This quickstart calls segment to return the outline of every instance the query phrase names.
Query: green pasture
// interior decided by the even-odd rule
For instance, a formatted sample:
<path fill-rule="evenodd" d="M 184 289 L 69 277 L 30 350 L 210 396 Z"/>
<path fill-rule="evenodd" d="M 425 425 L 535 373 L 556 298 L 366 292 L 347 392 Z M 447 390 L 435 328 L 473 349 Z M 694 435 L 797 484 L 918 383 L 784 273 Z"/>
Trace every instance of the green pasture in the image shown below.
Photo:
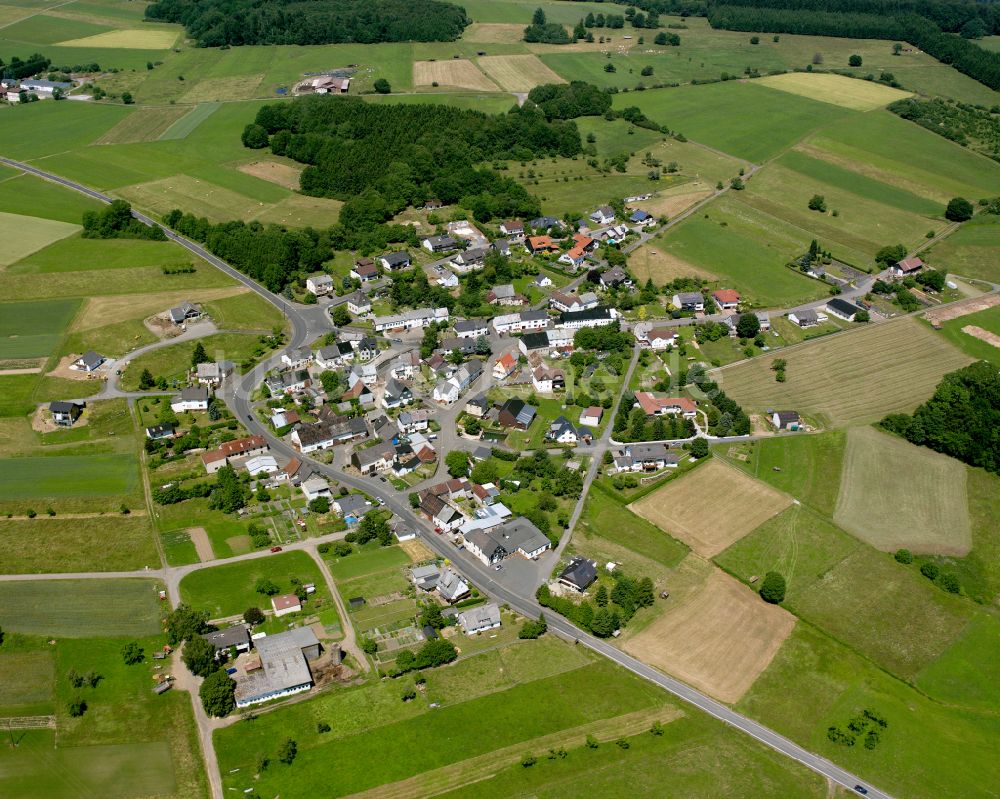
<path fill-rule="evenodd" d="M 388 570 L 398 570 L 410 563 L 410 559 L 399 546 L 383 547 L 369 547 L 357 548 L 352 554 L 342 558 L 328 557 L 329 568 L 334 579 L 339 582 L 351 580 Z"/>
<path fill-rule="evenodd" d="M 38 102 L 0 115 L 0 137 L 3 141 L 3 156 L 16 159 L 35 159 L 77 149 L 91 143 L 113 126 L 130 112 L 125 107 L 91 103 L 51 102 Z M 0 38 L 0 52 L 13 52 L 3 45 L 4 40 Z M 0 184 L 0 194 L 10 188 L 9 184 Z M 20 213 L 33 209 L 22 207 Z M 49 184 L 53 191 L 62 191 Z"/>
<path fill-rule="evenodd" d="M 936 702 L 879 669 L 861 653 L 856 653 L 812 626 L 798 624 L 768 668 L 738 704 L 736 708 L 895 795 L 916 798 L 986 796 L 982 788 L 991 781 L 994 768 L 996 735 L 1000 734 L 1000 720 L 994 715 Z M 845 729 L 849 720 L 866 708 L 876 711 L 889 723 L 874 751 L 858 744 L 850 748 L 832 743 L 826 736 L 830 725 Z M 881 608 L 892 611 L 892 597 L 878 601 Z"/>
<path fill-rule="evenodd" d="M 55 241 L 72 235 L 81 229 L 77 225 L 30 216 L 0 212 L 0 234 L 3 238 L 4 248 L 0 255 L 0 268 L 6 267 Z"/>
<path fill-rule="evenodd" d="M 108 32 L 114 28 L 97 25 L 74 19 L 68 19 L 42 14 L 36 14 L 3 29 L 2 37 L 21 42 L 54 45 L 61 41 Z"/>
<path fill-rule="evenodd" d="M 664 235 L 661 240 L 663 248 L 672 255 L 718 277 L 725 286 L 737 289 L 744 298 L 758 307 L 786 306 L 826 295 L 823 285 L 787 268 L 785 264 L 792 258 L 805 252 L 809 244 L 809 234 L 780 221 L 734 198 L 724 196 L 704 209 L 704 213 L 690 217 Z"/>
<path fill-rule="evenodd" d="M 104 204 L 77 192 L 68 190 L 50 182 L 26 173 L 20 173 L 13 177 L 0 181 L 0 211 L 13 214 L 29 214 L 33 217 L 80 225 L 83 213 L 89 210 L 99 210 Z M 4 117 L 0 115 L 0 128 L 2 128 Z M 3 150 L 7 152 L 6 143 Z"/>
<path fill-rule="evenodd" d="M 684 135 L 689 139 L 714 147 L 730 155 L 756 162 L 772 158 L 813 131 L 838 120 L 853 119 L 857 114 L 834 106 L 750 83 L 728 82 L 701 86 L 691 86 L 615 95 L 614 108 L 637 106 L 654 121 Z"/>
<path fill-rule="evenodd" d="M 1000 306 L 995 306 L 989 309 L 946 321 L 942 325 L 941 331 L 944 336 L 959 348 L 974 358 L 1000 364 L 1000 348 L 964 332 L 963 328 L 970 326 L 976 326 L 1000 336 Z"/>
<path fill-rule="evenodd" d="M 943 203 L 954 196 L 965 196 L 974 200 L 982 197 L 995 196 L 1000 190 L 1000 165 L 886 111 L 876 111 L 834 121 L 810 140 L 809 145 L 825 153 L 854 164 L 853 169 Z"/>
<path fill-rule="evenodd" d="M 992 215 L 980 215 L 962 225 L 942 241 L 921 256 L 929 263 L 936 268 L 966 277 L 976 278 L 993 282 L 1000 282 L 1000 265 L 996 256 L 1000 243 L 1000 217 Z"/>
<path fill-rule="evenodd" d="M 504 93 L 478 94 L 474 93 L 449 93 L 442 94 L 430 93 L 381 95 L 377 94 L 364 95 L 364 99 L 369 102 L 380 103 L 419 104 L 423 105 L 440 104 L 480 111 L 486 113 L 506 113 L 515 103 L 514 99 L 510 94 Z"/>
<path fill-rule="evenodd" d="M 80 307 L 80 301 L 71 299 L 63 299 L 35 302 L 18 302 L 0 303 L 0 359 L 37 358 L 49 355 L 55 350 Z"/>
<path fill-rule="evenodd" d="M 39 507 L 36 519 L 0 519 L 0 572 L 11 574 L 133 570 L 159 567 L 160 562 L 147 518 L 136 516 L 120 516 L 114 515 L 74 518 L 46 517 L 44 507 Z"/>
<path fill-rule="evenodd" d="M 53 281 L 61 281 L 63 274 L 138 268 L 174 268 L 190 265 L 205 264 L 187 251 L 171 242 L 166 242 L 120 239 L 86 239 L 79 237 L 72 237 L 54 243 L 18 262 L 5 271 L 10 274 L 61 274 Z M 92 296 L 105 293 L 105 285 L 93 286 L 94 275 L 90 275 L 91 289 L 86 293 Z M 169 277 L 184 278 L 184 274 Z"/>
<path fill-rule="evenodd" d="M 219 328 L 227 330 L 251 330 L 269 333 L 275 326 L 284 327 L 287 323 L 281 312 L 254 292 L 248 292 L 206 302 L 204 306 Z"/>
<path fill-rule="evenodd" d="M 732 460 L 735 464 L 754 476 L 787 493 L 828 516 L 833 515 L 841 479 L 841 469 L 846 437 L 842 430 L 815 435 L 784 436 L 765 439 L 752 443 L 748 461 Z M 719 454 L 726 455 L 728 445 L 720 445 Z"/>
<path fill-rule="evenodd" d="M 40 639 L 7 632 L 3 647 L 0 651 L 0 715 L 15 715 L 50 714 L 53 709 L 55 666 L 55 654 L 51 647 L 45 644 Z"/>
<path fill-rule="evenodd" d="M 197 105 L 163 132 L 159 137 L 160 140 L 174 140 L 185 139 L 213 114 L 218 110 L 221 104 L 216 102 L 210 102 Z"/>
<path fill-rule="evenodd" d="M 916 684 L 924 692 L 936 698 L 958 705 L 993 712 L 1000 701 L 1000 661 L 995 656 L 1000 649 L 1000 624 L 993 616 L 979 615 L 966 629 L 963 635 L 937 659 L 917 675 Z"/>
<path fill-rule="evenodd" d="M 586 2 L 560 2 L 556 0 L 543 0 L 536 2 L 529 0 L 499 0 L 495 2 L 488 0 L 469 0 L 462 4 L 471 19 L 476 22 L 488 23 L 529 24 L 535 8 L 542 8 L 546 15 L 548 21 L 572 25 L 585 16 L 588 12 L 609 14 L 614 13 L 624 14 L 625 7 L 610 4 Z"/>
<path fill-rule="evenodd" d="M 329 601 L 329 594 L 324 580 L 313 560 L 305 552 L 289 552 L 194 571 L 183 578 L 180 584 L 182 600 L 193 607 L 208 610 L 214 619 L 240 614 L 252 605 L 270 611 L 270 598 L 255 591 L 255 584 L 260 577 L 268 577 L 277 584 L 281 593 L 291 593 L 293 589 L 290 579 L 297 576 L 303 583 L 314 583 L 317 589 L 304 604 L 304 610 L 310 613 Z"/>
<path fill-rule="evenodd" d="M 178 343 L 143 354 L 131 361 L 122 376 L 122 387 L 131 390 L 137 388 L 140 376 L 143 370 L 148 368 L 155 377 L 164 376 L 168 381 L 183 379 L 190 370 L 192 354 L 196 345 L 200 342 L 211 359 L 216 361 L 230 360 L 237 364 L 246 359 L 257 345 L 257 337 L 249 334 L 229 333 L 216 334 L 194 341 Z"/>
<path fill-rule="evenodd" d="M 137 579 L 82 579 L 78 580 L 46 580 L 11 582 L 0 582 L 0 627 L 9 632 L 62 638 L 117 637 L 138 637 L 154 635 L 159 631 L 163 603 L 158 598 L 159 583 L 153 580 Z"/>
<path fill-rule="evenodd" d="M 24 457 L 0 460 L 0 497 L 7 499 L 51 499 L 66 496 L 111 496 L 132 493 L 138 485 L 137 459 L 134 455 L 119 454 L 111 455 L 92 454 L 88 455 L 48 457 Z"/>

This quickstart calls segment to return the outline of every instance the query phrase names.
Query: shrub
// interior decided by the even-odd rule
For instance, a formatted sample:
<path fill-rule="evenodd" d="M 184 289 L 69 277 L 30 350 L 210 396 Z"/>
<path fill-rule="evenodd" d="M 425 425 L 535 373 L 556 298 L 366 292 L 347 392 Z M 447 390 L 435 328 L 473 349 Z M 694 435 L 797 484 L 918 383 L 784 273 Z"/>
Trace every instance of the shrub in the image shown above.
<path fill-rule="evenodd" d="M 921 565 L 920 570 L 922 575 L 933 581 L 939 576 L 940 570 L 936 564 L 932 562 L 927 562 Z"/>
<path fill-rule="evenodd" d="M 937 581 L 939 586 L 946 591 L 950 593 L 956 594 L 960 593 L 961 588 L 958 578 L 952 573 L 945 572 L 947 573 L 941 573 Z"/>
<path fill-rule="evenodd" d="M 786 591 L 786 582 L 783 576 L 779 573 L 771 571 L 766 574 L 759 591 L 761 598 L 766 602 L 773 604 L 779 604 L 784 600 Z"/>
<path fill-rule="evenodd" d="M 861 56 L 856 54 L 852 54 L 849 58 L 848 62 L 850 67 L 858 67 L 862 66 L 863 60 Z"/>
<path fill-rule="evenodd" d="M 894 555 L 895 560 L 900 563 L 906 565 L 913 563 L 913 555 L 908 549 L 898 549 Z"/>
<path fill-rule="evenodd" d="M 946 209 L 945 215 L 948 220 L 956 222 L 964 222 L 971 218 L 974 210 L 972 204 L 964 198 L 957 197 L 950 200 Z"/>

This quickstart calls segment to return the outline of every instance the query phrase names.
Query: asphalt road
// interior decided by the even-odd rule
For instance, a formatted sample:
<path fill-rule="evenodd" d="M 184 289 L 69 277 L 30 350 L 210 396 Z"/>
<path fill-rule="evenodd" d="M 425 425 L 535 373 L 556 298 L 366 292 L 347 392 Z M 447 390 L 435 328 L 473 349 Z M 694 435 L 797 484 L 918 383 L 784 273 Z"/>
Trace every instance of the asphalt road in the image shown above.
<path fill-rule="evenodd" d="M 523 578 L 531 575 L 531 570 L 512 569 L 496 572 L 432 532 L 426 522 L 414 515 L 406 499 L 389 484 L 350 475 L 301 455 L 283 440 L 275 438 L 253 415 L 248 401 L 260 372 L 259 367 L 241 380 L 227 398 L 250 432 L 264 436 L 276 452 L 308 462 L 313 469 L 340 483 L 383 498 L 387 507 L 414 527 L 432 550 L 454 562 L 487 595 L 533 619 L 543 612 Z M 824 777 L 852 790 L 857 785 L 866 786 L 868 795 L 877 799 L 889 799 L 889 795 L 869 785 L 858 777 L 683 683 L 657 671 L 609 644 L 578 629 L 560 616 L 546 612 L 547 621 L 552 631 L 614 661 L 637 675 L 658 685 L 675 696 L 796 761 Z M 169 238 L 247 287 L 281 310 L 289 319 L 292 329 L 290 347 L 302 344 L 324 329 L 330 328 L 325 309 L 315 306 L 315 310 L 295 305 L 262 287 L 197 244 L 171 231 L 145 215 L 134 212 L 135 217 L 147 224 L 160 226 Z M 112 198 L 74 182 L 23 163 L 0 157 L 0 162 L 108 203 Z M 538 563 L 536 586 L 555 564 L 555 555 L 551 552 Z M 182 569 L 160 569 L 142 573 L 177 580 Z M 513 588 L 504 577 L 507 571 L 521 573 L 522 578 Z M 219 775 L 209 775 L 213 790 L 220 790 Z M 266 557 L 269 552 L 250 553 L 249 557 Z M 27 579 L 46 579 L 52 576 L 37 575 Z"/>

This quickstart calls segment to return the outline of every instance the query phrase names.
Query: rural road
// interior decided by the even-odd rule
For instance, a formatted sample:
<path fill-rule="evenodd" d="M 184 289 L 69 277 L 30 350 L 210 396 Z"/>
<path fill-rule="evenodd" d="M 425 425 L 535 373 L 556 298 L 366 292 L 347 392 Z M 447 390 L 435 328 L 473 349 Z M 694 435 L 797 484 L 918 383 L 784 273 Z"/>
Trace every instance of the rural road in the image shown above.
<path fill-rule="evenodd" d="M 299 458 L 329 478 L 367 493 L 384 497 L 386 506 L 416 529 L 432 551 L 453 561 L 484 593 L 530 618 L 537 618 L 542 611 L 526 581 L 520 578 L 514 588 L 500 581 L 517 572 L 524 576 L 533 576 L 537 586 L 555 564 L 554 553 L 548 553 L 529 575 L 512 563 L 511 568 L 496 572 L 475 559 L 466 551 L 459 551 L 433 532 L 427 523 L 413 514 L 405 495 L 380 482 L 346 474 L 294 451 L 286 442 L 273 436 L 252 414 L 248 399 L 253 386 L 252 372 L 237 388 L 232 398 L 233 409 L 251 432 L 265 437 L 272 449 L 286 456 Z M 582 631 L 560 616 L 545 612 L 550 629 L 566 639 L 578 642 L 688 703 L 849 790 L 861 784 L 872 799 L 890 799 L 890 795 L 871 786 L 855 775 L 685 684 L 650 667 L 600 639 Z M 147 216 L 134 211 L 134 216 L 147 224 L 160 226 L 169 238 L 255 292 L 283 312 L 292 323 L 291 347 L 305 343 L 317 322 L 304 307 L 297 307 L 259 285 L 195 243 L 167 229 Z M 0 157 L 0 162 L 108 203 L 112 198 L 74 182 L 23 163 Z M 222 799 L 221 779 L 209 736 L 202 746 L 207 751 L 206 766 L 214 766 L 208 777 L 215 799 Z M 123 573 L 127 576 L 161 576 L 167 579 L 178 579 L 176 572 L 213 565 L 209 562 L 188 567 Z M 53 575 L 34 575 L 23 579 L 52 579 Z M 199 710 L 197 697 L 192 695 L 196 718 Z M 255 557 L 266 557 L 269 553 L 249 553 Z M 306 548 L 303 543 L 285 549 Z"/>

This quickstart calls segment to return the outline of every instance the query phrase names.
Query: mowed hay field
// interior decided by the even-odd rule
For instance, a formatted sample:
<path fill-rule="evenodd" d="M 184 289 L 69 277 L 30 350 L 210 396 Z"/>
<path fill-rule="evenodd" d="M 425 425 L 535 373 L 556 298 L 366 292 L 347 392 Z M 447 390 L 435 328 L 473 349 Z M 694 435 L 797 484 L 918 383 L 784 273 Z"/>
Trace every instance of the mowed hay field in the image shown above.
<path fill-rule="evenodd" d="M 139 109 L 123 119 L 94 142 L 101 145 L 134 143 L 156 140 L 175 123 L 190 112 L 188 108 L 175 106 L 169 106 L 160 108 Z"/>
<path fill-rule="evenodd" d="M 877 421 L 888 413 L 910 411 L 931 396 L 942 376 L 969 363 L 971 359 L 930 329 L 911 318 L 902 318 L 823 339 L 712 372 L 713 377 L 727 393 L 749 411 L 759 411 L 769 407 L 793 409 L 814 416 L 835 427 Z M 777 356 L 787 360 L 786 383 L 777 383 L 771 365 Z"/>
<path fill-rule="evenodd" d="M 968 553 L 972 543 L 966 491 L 966 467 L 956 460 L 869 427 L 848 430 L 840 493 L 833 518 L 839 525 L 859 538 L 884 551 L 907 548 L 919 553 L 962 556 Z"/>
<path fill-rule="evenodd" d="M 795 625 L 795 617 L 780 607 L 764 603 L 753 591 L 722 572 L 713 569 L 701 588 L 678 607 L 672 608 L 639 633 L 625 641 L 622 648 L 640 659 L 675 676 L 722 701 L 732 703 L 739 700 L 768 665 Z"/>
<path fill-rule="evenodd" d="M 75 298 L 31 302 L 13 302 L 0 304 L 0 359 L 43 357 L 50 355 L 62 339 L 65 331 L 79 310 L 81 302 Z"/>
<path fill-rule="evenodd" d="M 478 66 L 506 91 L 526 92 L 538 85 L 553 83 L 565 83 L 566 81 L 547 66 L 536 55 L 513 55 L 509 56 L 486 56 L 478 59 Z"/>
<path fill-rule="evenodd" d="M 784 74 L 765 76 L 758 81 L 768 87 L 858 111 L 870 111 L 900 99 L 908 97 L 913 93 L 896 89 L 869 81 L 859 80 L 836 74 L 806 73 L 793 72 Z"/>
<path fill-rule="evenodd" d="M 79 225 L 31 216 L 0 212 L 0 241 L 4 242 L 0 250 L 0 268 L 11 265 L 54 242 L 72 235 L 81 229 Z"/>
<path fill-rule="evenodd" d="M 80 638 L 97 636 L 118 637 L 139 637 L 157 634 L 160 630 L 161 609 L 157 595 L 160 585 L 153 580 L 135 579 L 0 581 L 0 627 L 7 631 L 33 635 Z"/>
<path fill-rule="evenodd" d="M 413 65 L 413 83 L 415 87 L 438 85 L 446 87 L 450 86 L 488 92 L 498 91 L 498 86 L 485 75 L 473 62 L 466 59 L 454 59 L 442 61 L 416 61 Z"/>
<path fill-rule="evenodd" d="M 178 37 L 178 32 L 164 29 L 125 29 L 105 32 L 91 36 L 58 42 L 56 46 L 65 47 L 152 50 L 170 49 Z"/>
<path fill-rule="evenodd" d="M 714 556 L 790 505 L 790 500 L 770 487 L 719 461 L 714 460 L 680 479 L 676 480 L 629 506 L 636 513 L 688 545 L 697 553 L 705 557 Z"/>

